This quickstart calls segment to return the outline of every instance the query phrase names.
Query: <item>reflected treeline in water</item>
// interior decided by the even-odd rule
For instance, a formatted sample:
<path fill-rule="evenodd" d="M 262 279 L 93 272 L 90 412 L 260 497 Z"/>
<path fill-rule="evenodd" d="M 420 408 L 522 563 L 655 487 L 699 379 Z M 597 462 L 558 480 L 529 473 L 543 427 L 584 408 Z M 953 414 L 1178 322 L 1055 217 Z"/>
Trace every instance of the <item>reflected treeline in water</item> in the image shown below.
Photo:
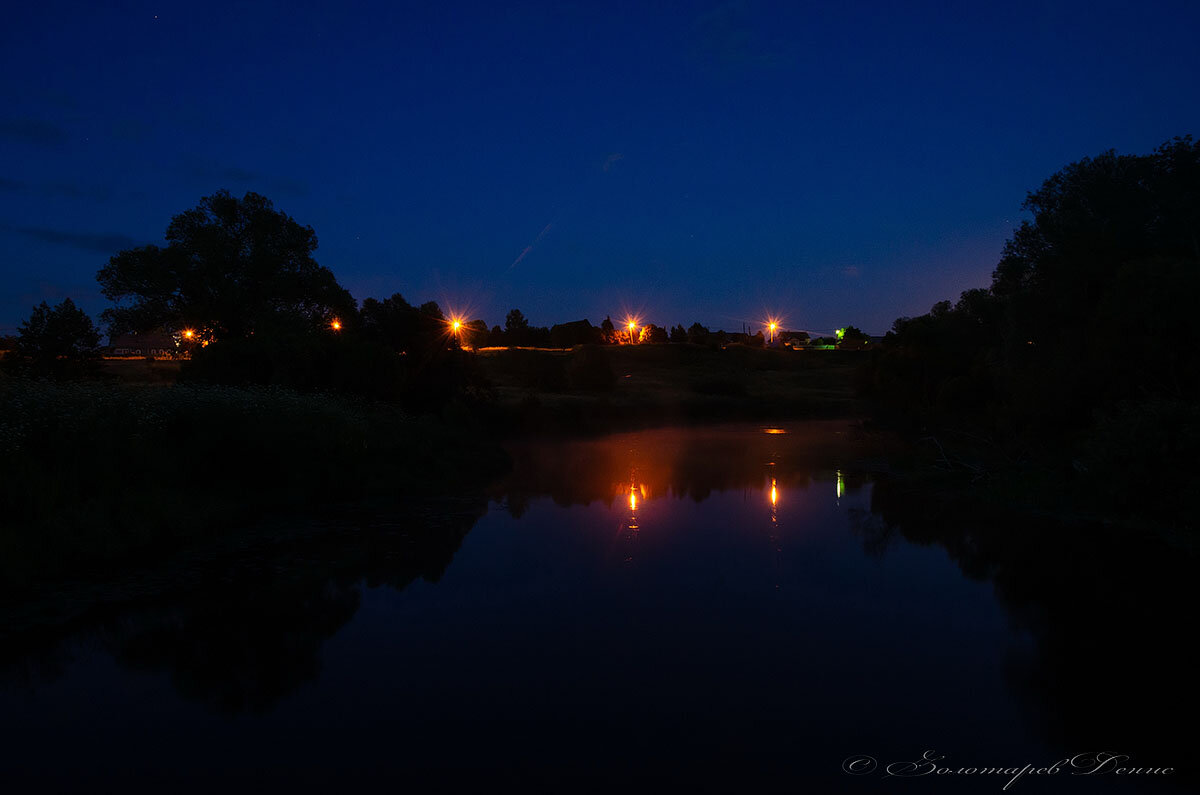
<path fill-rule="evenodd" d="M 351 620 L 358 610 L 362 583 L 402 590 L 417 578 L 437 582 L 488 503 L 481 497 L 424 504 L 416 513 L 390 517 L 367 509 L 316 522 L 330 527 L 220 561 L 196 564 L 107 587 L 104 601 L 110 605 L 66 626 L 38 627 L 29 605 L 0 606 L 4 640 L 0 662 L 7 685 L 54 682 L 83 654 L 107 654 L 127 670 L 167 673 L 181 696 L 222 713 L 266 712 L 300 685 L 319 676 L 321 646 Z M 806 488 L 817 477 L 840 491 L 866 482 L 861 474 L 848 480 L 830 466 L 859 454 L 864 442 L 846 422 L 828 422 L 785 428 L 721 428 L 642 431 L 593 439 L 514 444 L 512 474 L 491 487 L 490 497 L 504 501 L 512 516 L 520 516 L 531 498 L 548 495 L 559 505 L 624 502 L 630 533 L 638 530 L 638 512 L 646 502 L 671 495 L 700 502 L 713 493 L 733 489 L 769 489 L 773 511 L 784 488 Z M 53 594 L 58 601 L 92 600 L 94 592 Z"/>
<path fill-rule="evenodd" d="M 508 476 L 495 483 L 489 496 L 504 503 L 512 517 L 521 517 L 534 497 L 549 496 L 558 506 L 585 505 L 598 502 L 610 507 L 617 501 L 628 503 L 634 513 L 639 502 L 669 496 L 701 502 L 716 492 L 749 488 L 770 490 L 774 480 L 776 499 L 781 488 L 807 488 L 814 478 L 834 480 L 838 491 L 857 488 L 867 481 L 862 461 L 884 449 L 881 439 L 864 436 L 852 423 L 827 421 L 748 430 L 745 425 L 705 428 L 659 429 L 560 442 L 539 441 L 512 445 L 513 468 Z"/>
<path fill-rule="evenodd" d="M 1014 655 L 1007 663 L 1012 689 L 1035 726 L 1043 727 L 1049 741 L 1073 747 L 1139 753 L 1140 759 L 1184 766 L 1193 758 L 1193 732 L 1177 719 L 1195 715 L 1200 702 L 1193 613 L 1200 591 L 1195 574 L 1196 557 L 1170 548 L 1157 536 L 1094 523 L 1066 524 L 1051 518 L 984 510 L 886 478 L 873 483 L 870 515 L 858 523 L 867 552 L 878 555 L 897 540 L 944 547 L 967 578 L 990 581 L 1015 625 L 1033 638 L 1033 656 Z"/>
<path fill-rule="evenodd" d="M 123 670 L 167 675 L 182 698 L 221 715 L 289 712 L 282 700 L 319 677 L 325 642 L 354 622 L 346 638 L 375 621 L 384 628 L 339 658 L 363 682 L 339 680 L 335 662 L 314 704 L 395 705 L 411 723 L 411 758 L 434 767 L 452 756 L 460 736 L 464 757 L 502 759 L 556 743 L 583 761 L 632 715 L 643 721 L 645 760 L 665 744 L 677 758 L 693 759 L 685 744 L 712 741 L 733 748 L 725 773 L 762 760 L 765 745 L 781 748 L 870 736 L 870 715 L 893 732 L 901 714 L 932 734 L 974 713 L 946 696 L 983 691 L 982 726 L 1012 694 L 1039 749 L 1136 753 L 1138 762 L 1182 766 L 1190 761 L 1189 737 L 1167 720 L 1198 708 L 1189 615 L 1196 596 L 1191 557 L 1179 556 L 1147 536 L 984 510 L 874 474 L 888 441 L 859 435 L 850 424 L 830 422 L 768 428 L 727 427 L 653 430 L 584 440 L 513 443 L 511 473 L 478 498 L 430 503 L 398 517 L 369 507 L 328 520 L 334 529 L 188 572 L 172 595 L 133 598 L 70 629 L 0 645 L 7 686 L 58 679 L 71 685 L 72 659 L 84 653 L 114 660 Z M 439 582 L 453 561 L 457 569 L 439 589 L 408 592 L 404 604 L 360 610 L 364 584 L 403 590 L 417 579 Z M 987 597 L 938 614 L 938 606 L 974 593 L 938 553 L 925 555 L 911 546 L 943 548 L 968 579 L 992 583 L 1003 612 Z M 1014 714 L 997 729 L 978 728 L 977 743 L 1024 741 Z M 978 620 L 983 638 L 941 636 L 927 625 L 943 618 L 962 631 Z M 516 518 L 541 499 L 518 524 L 496 510 L 457 554 L 491 499 Z M 960 645 L 971 651 L 960 666 L 946 662 Z M 770 737 L 771 719 L 794 734 Z M 31 713 L 57 701 L 30 699 Z M 438 720 L 447 742 L 426 732 Z M 1003 676 L 995 659 L 1008 648 Z M 412 642 L 385 649 L 395 635 Z M 859 538 L 846 536 L 847 513 Z M 1019 631 L 1007 633 L 1002 612 Z"/>
<path fill-rule="evenodd" d="M 121 604 L 69 626 L 40 630 L 27 624 L 19 635 L 7 633 L 0 664 L 7 685 L 45 684 L 60 677 L 73 660 L 85 653 L 110 654 L 121 666 L 138 671 L 167 673 L 180 696 L 226 714 L 267 711 L 300 685 L 319 676 L 321 645 L 349 622 L 358 610 L 362 583 L 402 590 L 418 578 L 438 582 L 471 529 L 487 507 L 480 498 L 428 503 L 401 516 L 367 512 L 322 520 L 332 526 L 303 540 L 269 545 L 256 553 L 178 573 L 182 583 L 172 594 L 138 598 L 145 585 L 135 579 L 120 586 L 126 594 Z"/>

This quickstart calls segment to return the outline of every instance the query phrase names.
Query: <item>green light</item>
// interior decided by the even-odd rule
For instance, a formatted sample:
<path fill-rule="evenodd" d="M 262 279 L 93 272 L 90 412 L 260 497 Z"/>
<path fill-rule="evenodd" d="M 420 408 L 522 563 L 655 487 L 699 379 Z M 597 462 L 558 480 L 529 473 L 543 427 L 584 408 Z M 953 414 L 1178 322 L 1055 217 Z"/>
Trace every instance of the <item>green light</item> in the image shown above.
<path fill-rule="evenodd" d="M 835 331 L 836 337 L 839 341 L 843 339 L 846 329 L 844 328 L 840 328 Z"/>

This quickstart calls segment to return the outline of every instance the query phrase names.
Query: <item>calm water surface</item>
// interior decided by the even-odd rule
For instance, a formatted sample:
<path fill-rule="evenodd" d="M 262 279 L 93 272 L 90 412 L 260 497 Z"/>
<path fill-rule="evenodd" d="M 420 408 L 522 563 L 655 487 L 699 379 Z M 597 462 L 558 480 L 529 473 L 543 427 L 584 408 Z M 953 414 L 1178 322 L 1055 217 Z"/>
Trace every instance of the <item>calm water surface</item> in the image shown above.
<path fill-rule="evenodd" d="M 1043 767 L 1080 752 L 1126 752 L 1141 766 L 1190 766 L 1171 718 L 1196 704 L 1188 654 L 1168 638 L 1180 636 L 1181 594 L 1145 584 L 1171 578 L 1160 551 L 1138 547 L 1104 552 L 1108 540 L 1063 538 L 1046 529 L 956 515 L 870 474 L 881 469 L 879 454 L 841 422 L 648 431 L 566 443 L 532 443 L 513 448 L 515 470 L 482 501 L 448 504 L 427 534 L 370 517 L 337 538 L 296 545 L 275 558 L 217 571 L 206 588 L 112 612 L 60 638 L 9 651 L 0 691 L 4 778 L 19 791 L 290 789 L 338 791 L 370 782 L 397 790 L 488 789 L 515 782 L 530 790 L 926 792 L 1001 792 L 1007 777 L 971 775 L 884 780 L 881 769 L 856 777 L 842 772 L 843 761 L 865 753 L 883 765 L 915 759 L 934 748 L 949 767 Z M 1192 783 L 1182 777 L 1069 776 L 1022 777 L 1008 792 L 1158 792 Z"/>

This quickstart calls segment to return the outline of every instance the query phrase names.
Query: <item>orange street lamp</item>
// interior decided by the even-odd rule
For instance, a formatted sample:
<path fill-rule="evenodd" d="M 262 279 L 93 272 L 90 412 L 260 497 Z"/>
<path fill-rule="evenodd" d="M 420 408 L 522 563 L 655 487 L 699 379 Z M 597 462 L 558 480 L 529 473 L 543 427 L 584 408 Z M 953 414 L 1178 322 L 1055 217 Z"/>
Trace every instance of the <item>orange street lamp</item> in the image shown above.
<path fill-rule="evenodd" d="M 629 318 L 627 321 L 627 327 L 629 338 L 631 344 L 636 342 L 634 335 L 638 328 L 638 323 L 636 318 Z"/>
<path fill-rule="evenodd" d="M 334 318 L 330 324 L 330 328 L 334 331 L 340 331 L 342 328 L 341 320 Z"/>
<path fill-rule="evenodd" d="M 468 326 L 462 321 L 462 316 L 456 315 L 451 315 L 446 321 L 447 327 L 451 336 L 457 339 L 459 346 L 465 346 L 465 340 L 468 336 Z"/>
<path fill-rule="evenodd" d="M 183 337 L 188 340 L 193 340 L 195 336 L 195 331 L 191 329 L 183 330 Z"/>

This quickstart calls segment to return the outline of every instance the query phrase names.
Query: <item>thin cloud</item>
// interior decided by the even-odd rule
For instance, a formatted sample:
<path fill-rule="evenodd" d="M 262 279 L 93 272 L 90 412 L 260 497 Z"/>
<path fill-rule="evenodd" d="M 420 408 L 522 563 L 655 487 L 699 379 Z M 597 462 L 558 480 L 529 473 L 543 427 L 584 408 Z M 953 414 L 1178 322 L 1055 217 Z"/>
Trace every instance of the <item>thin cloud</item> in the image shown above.
<path fill-rule="evenodd" d="M 256 188 L 262 192 L 278 196 L 301 197 L 309 195 L 310 189 L 308 182 L 294 178 L 274 176 L 234 166 L 217 166 L 199 163 L 188 169 L 192 176 L 206 181 L 235 184 L 240 188 Z"/>
<path fill-rule="evenodd" d="M 265 183 L 271 191 L 277 194 L 292 197 L 302 197 L 309 195 L 309 187 L 308 183 L 302 180 L 298 180 L 284 177 L 276 177 L 274 178 L 266 178 Z"/>
<path fill-rule="evenodd" d="M 618 162 L 624 158 L 623 153 L 610 153 L 607 157 L 603 165 L 603 170 L 607 172 Z"/>
<path fill-rule="evenodd" d="M 49 148 L 60 147 L 69 141 L 69 135 L 61 126 L 45 120 L 29 118 L 17 118 L 0 120 L 0 137 L 16 142 Z"/>
<path fill-rule="evenodd" d="M 85 185 L 77 183 L 63 182 L 37 185 L 18 180 L 0 177 L 0 191 L 23 194 L 30 194 L 53 198 L 64 198 L 81 200 L 106 201 L 112 198 L 113 192 L 107 188 Z"/>
<path fill-rule="evenodd" d="M 48 196 L 76 199 L 100 201 L 106 201 L 112 197 L 112 191 L 106 188 L 63 182 L 46 185 L 43 190 Z"/>
<path fill-rule="evenodd" d="M 782 55 L 765 44 L 762 33 L 766 25 L 754 4 L 739 0 L 731 0 L 713 6 L 696 16 L 691 26 L 690 35 L 693 56 L 700 62 L 721 71 L 777 65 L 782 62 Z"/>
<path fill-rule="evenodd" d="M 36 240 L 49 243 L 64 245 L 87 251 L 114 254 L 118 251 L 136 246 L 138 242 L 129 236 L 118 234 L 91 233 L 34 227 L 10 227 L 14 231 Z"/>
<path fill-rule="evenodd" d="M 222 178 L 237 182 L 252 182 L 259 179 L 261 175 L 255 172 L 235 167 L 224 167 L 215 170 L 216 175 Z"/>
<path fill-rule="evenodd" d="M 859 266 L 848 266 L 843 268 L 842 272 L 846 277 L 851 278 L 858 278 L 861 272 Z"/>

